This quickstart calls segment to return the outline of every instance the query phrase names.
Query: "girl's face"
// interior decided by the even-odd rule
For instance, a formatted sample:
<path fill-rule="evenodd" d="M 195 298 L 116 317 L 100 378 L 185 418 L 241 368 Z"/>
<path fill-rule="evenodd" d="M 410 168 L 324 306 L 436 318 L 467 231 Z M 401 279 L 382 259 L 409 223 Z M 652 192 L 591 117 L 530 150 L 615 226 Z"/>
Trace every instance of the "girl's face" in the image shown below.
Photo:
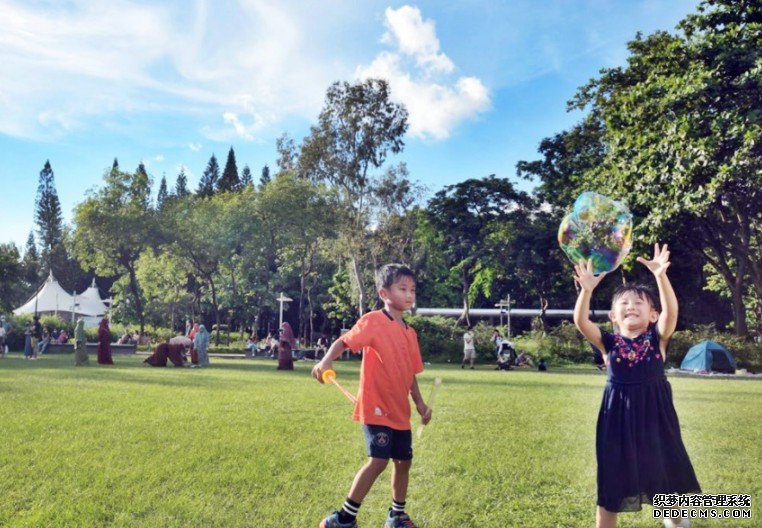
<path fill-rule="evenodd" d="M 415 282 L 411 277 L 403 276 L 392 284 L 389 288 L 379 288 L 379 295 L 384 302 L 387 308 L 391 308 L 401 312 L 411 309 L 415 303 L 416 297 L 416 287 Z"/>
<path fill-rule="evenodd" d="M 650 324 L 655 323 L 658 319 L 659 314 L 651 305 L 646 297 L 640 297 L 636 292 L 628 291 L 615 300 L 609 313 L 609 317 L 614 324 L 620 328 L 620 331 L 633 332 L 642 332 L 646 330 Z"/>

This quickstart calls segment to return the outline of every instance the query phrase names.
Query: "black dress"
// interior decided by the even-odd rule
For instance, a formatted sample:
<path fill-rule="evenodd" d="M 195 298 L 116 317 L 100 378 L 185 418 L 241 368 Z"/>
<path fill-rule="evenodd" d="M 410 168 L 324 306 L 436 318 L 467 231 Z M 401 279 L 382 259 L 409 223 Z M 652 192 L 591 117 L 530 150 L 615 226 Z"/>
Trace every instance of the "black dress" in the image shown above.
<path fill-rule="evenodd" d="M 609 376 L 605 387 L 597 425 L 596 443 L 598 495 L 597 504 L 612 512 L 639 511 L 643 503 L 653 504 L 654 494 L 673 494 L 700 493 L 700 487 L 681 437 L 678 419 L 674 408 L 671 387 L 664 374 L 664 360 L 660 351 L 658 331 L 652 324 L 645 333 L 634 339 L 602 331 L 602 341 L 609 359 Z"/>

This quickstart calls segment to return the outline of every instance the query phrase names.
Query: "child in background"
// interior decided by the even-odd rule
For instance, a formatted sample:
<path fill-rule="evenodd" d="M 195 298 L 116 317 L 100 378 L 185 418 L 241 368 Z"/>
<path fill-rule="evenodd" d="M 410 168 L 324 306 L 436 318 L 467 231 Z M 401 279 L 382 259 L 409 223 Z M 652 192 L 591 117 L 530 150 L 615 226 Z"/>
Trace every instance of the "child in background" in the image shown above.
<path fill-rule="evenodd" d="M 403 321 L 403 313 L 415 304 L 415 281 L 413 273 L 408 267 L 398 264 L 387 264 L 378 271 L 376 281 L 379 296 L 386 308 L 365 314 L 349 332 L 334 341 L 322 361 L 313 368 L 312 375 L 322 383 L 322 373 L 332 368 L 332 363 L 346 348 L 356 351 L 363 349 L 360 383 L 353 419 L 361 422 L 367 449 L 368 460 L 356 475 L 344 505 L 320 523 L 320 528 L 353 528 L 357 526 L 355 520 L 362 502 L 377 478 L 387 467 L 389 459 L 393 459 L 392 482 L 392 503 L 384 528 L 416 528 L 405 510 L 409 473 L 413 456 L 409 396 L 413 399 L 425 425 L 431 418 L 431 410 L 425 405 L 415 377 L 423 368 L 416 332 Z"/>
<path fill-rule="evenodd" d="M 655 297 L 649 289 L 640 285 L 624 285 L 615 290 L 609 315 L 617 333 L 602 332 L 589 318 L 591 294 L 606 274 L 595 276 L 592 271 L 592 263 L 580 261 L 575 267 L 575 280 L 581 287 L 574 313 L 574 321 L 579 330 L 592 345 L 605 353 L 608 377 L 599 414 L 596 435 L 597 478 L 598 488 L 597 528 L 612 528 L 616 526 L 618 512 L 639 511 L 644 503 L 653 504 L 654 494 L 675 494 L 700 493 L 700 488 L 680 434 L 679 422 L 673 404 L 671 387 L 664 374 L 664 364 L 669 340 L 677 326 L 678 302 L 666 272 L 670 264 L 668 247 L 656 244 L 653 260 L 637 259 L 653 273 L 657 283 L 662 311 L 658 311 Z M 665 519 L 665 526 L 689 527 L 690 519 Z"/>

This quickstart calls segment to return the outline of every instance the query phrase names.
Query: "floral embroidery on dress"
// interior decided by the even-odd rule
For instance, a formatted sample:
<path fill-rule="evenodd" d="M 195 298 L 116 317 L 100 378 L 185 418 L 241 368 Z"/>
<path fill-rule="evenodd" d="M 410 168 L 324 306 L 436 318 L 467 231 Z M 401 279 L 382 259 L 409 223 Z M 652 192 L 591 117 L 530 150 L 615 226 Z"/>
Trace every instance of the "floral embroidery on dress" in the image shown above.
<path fill-rule="evenodd" d="M 626 339 L 622 336 L 618 334 L 613 334 L 614 344 L 612 352 L 618 363 L 625 359 L 628 363 L 628 367 L 632 367 L 644 360 L 651 361 L 649 351 L 656 349 L 653 345 L 653 328 L 643 334 L 631 340 Z M 661 359 L 661 355 L 657 350 L 655 356 L 657 360 Z"/>

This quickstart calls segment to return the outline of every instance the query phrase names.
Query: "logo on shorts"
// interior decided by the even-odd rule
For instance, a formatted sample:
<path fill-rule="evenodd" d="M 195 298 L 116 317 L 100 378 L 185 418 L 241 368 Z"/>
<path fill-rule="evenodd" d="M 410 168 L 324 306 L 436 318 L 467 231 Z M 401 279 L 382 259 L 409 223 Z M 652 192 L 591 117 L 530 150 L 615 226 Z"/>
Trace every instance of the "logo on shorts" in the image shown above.
<path fill-rule="evenodd" d="M 375 435 L 373 443 L 378 446 L 381 447 L 385 447 L 389 442 L 389 438 L 388 434 L 384 432 L 380 432 Z"/>

